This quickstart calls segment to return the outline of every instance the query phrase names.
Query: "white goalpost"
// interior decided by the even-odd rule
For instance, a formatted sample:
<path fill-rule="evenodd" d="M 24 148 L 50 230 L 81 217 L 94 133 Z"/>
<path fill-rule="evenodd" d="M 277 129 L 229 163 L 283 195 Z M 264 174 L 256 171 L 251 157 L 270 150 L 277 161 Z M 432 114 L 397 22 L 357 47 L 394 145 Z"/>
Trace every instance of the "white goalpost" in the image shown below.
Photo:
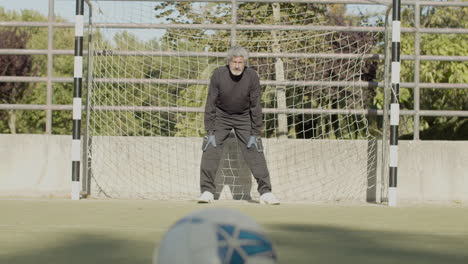
<path fill-rule="evenodd" d="M 276 3 L 216 1 L 198 2 L 122 1 L 90 1 L 93 5 L 93 36 L 90 42 L 90 76 L 87 96 L 86 135 L 86 176 L 89 195 L 97 197 L 188 200 L 198 197 L 202 138 L 204 134 L 203 113 L 210 76 L 217 67 L 226 65 L 225 53 L 233 44 L 245 47 L 250 53 L 248 64 L 259 73 L 262 89 L 263 124 L 262 137 L 274 193 L 283 201 L 364 201 L 369 198 L 369 189 L 377 189 L 377 140 L 370 134 L 365 101 L 369 89 L 363 78 L 364 58 L 379 44 L 372 40 L 376 33 L 355 34 L 327 30 L 326 11 L 323 6 L 306 3 Z M 256 185 L 232 135 L 225 149 L 217 179 L 217 195 L 221 199 L 257 199 Z"/>

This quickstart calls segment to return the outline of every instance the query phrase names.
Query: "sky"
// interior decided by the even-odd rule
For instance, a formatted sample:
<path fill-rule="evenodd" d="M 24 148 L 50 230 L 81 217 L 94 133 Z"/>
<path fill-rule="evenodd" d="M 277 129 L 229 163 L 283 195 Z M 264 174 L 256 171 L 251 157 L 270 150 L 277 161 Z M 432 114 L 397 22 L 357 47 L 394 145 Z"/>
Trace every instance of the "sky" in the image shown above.
<path fill-rule="evenodd" d="M 143 14 L 143 7 L 139 6 L 135 7 L 134 3 L 120 1 L 113 3 L 108 1 L 99 3 L 99 7 L 104 10 L 106 9 L 113 12 L 118 19 L 116 18 L 112 21 L 105 21 L 108 22 L 130 22 L 129 15 L 131 15 L 136 22 L 151 22 L 152 18 L 150 13 L 146 12 L 146 18 Z M 0 7 L 3 7 L 7 10 L 14 10 L 19 11 L 23 9 L 32 9 L 42 14 L 42 15 L 47 16 L 49 11 L 49 0 L 0 0 Z M 54 0 L 54 14 L 63 18 L 70 22 L 75 22 L 76 6 L 76 0 Z M 152 30 L 150 35 L 148 34 L 148 30 L 132 29 L 132 33 L 136 34 L 141 40 L 147 41 L 163 35 L 164 31 L 160 30 Z M 117 32 L 123 30 L 113 29 L 108 29 L 104 34 L 110 37 Z M 150 2 L 144 2 L 144 6 L 149 6 L 153 4 Z M 85 13 L 85 23 L 87 21 Z M 95 19 L 94 22 L 100 22 Z"/>
<path fill-rule="evenodd" d="M 0 0 L 0 6 L 1 6 L 8 10 L 12 10 L 31 9 L 35 10 L 44 15 L 48 15 L 48 8 L 49 0 Z M 55 0 L 55 14 L 68 19 L 73 22 L 75 14 L 75 0 Z"/>

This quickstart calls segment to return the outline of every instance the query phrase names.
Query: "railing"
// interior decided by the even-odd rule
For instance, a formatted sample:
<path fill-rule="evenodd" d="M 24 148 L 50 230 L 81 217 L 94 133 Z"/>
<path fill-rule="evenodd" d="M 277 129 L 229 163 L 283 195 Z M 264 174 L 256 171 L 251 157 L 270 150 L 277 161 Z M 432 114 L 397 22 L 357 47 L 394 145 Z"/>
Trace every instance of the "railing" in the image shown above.
<path fill-rule="evenodd" d="M 426 110 L 420 110 L 420 91 L 425 88 L 438 89 L 468 89 L 468 83 L 420 83 L 420 65 L 422 61 L 468 61 L 468 56 L 442 56 L 420 55 L 420 48 L 421 34 L 468 34 L 468 28 L 421 28 L 420 21 L 421 6 L 451 6 L 468 7 L 468 2 L 443 2 L 421 1 L 402 1 L 402 5 L 413 5 L 415 9 L 415 26 L 410 28 L 401 28 L 401 33 L 411 33 L 415 34 L 414 47 L 414 55 L 402 55 L 400 60 L 409 60 L 414 61 L 414 82 L 401 83 L 399 87 L 412 88 L 414 93 L 414 110 L 401 110 L 400 115 L 414 117 L 414 129 L 413 140 L 419 140 L 419 124 L 421 116 L 449 116 L 468 117 L 468 111 Z M 0 110 L 41 110 L 46 111 L 46 121 L 45 134 L 52 134 L 52 111 L 72 111 L 72 105 L 58 105 L 52 103 L 52 83 L 73 83 L 73 77 L 53 77 L 53 56 L 60 55 L 74 56 L 74 52 L 71 48 L 66 50 L 58 50 L 53 48 L 54 28 L 73 28 L 75 23 L 61 22 L 55 22 L 54 15 L 54 0 L 49 0 L 48 22 L 38 22 L 0 21 L 0 27 L 48 27 L 48 49 L 0 49 L 0 55 L 47 55 L 47 77 L 0 76 L 0 82 L 42 82 L 47 84 L 46 103 L 41 105 L 29 104 L 0 104 Z M 262 2 L 280 2 L 336 4 L 374 4 L 387 5 L 392 1 L 350 0 L 322 0 L 318 1 L 310 0 L 262 0 Z M 301 26 L 302 30 L 331 30 L 343 32 L 384 32 L 385 28 L 381 27 L 322 26 Z M 97 24 L 92 27 L 139 28 L 157 28 L 186 27 L 189 25 L 146 24 L 135 25 L 122 23 L 114 24 Z M 235 25 L 235 29 L 287 29 L 289 26 L 275 26 Z M 190 28 L 219 29 L 232 29 L 232 25 L 204 25 L 190 25 Z M 375 109 L 367 109 L 363 110 L 356 110 L 356 113 L 383 115 L 383 111 Z M 157 53 L 150 51 L 140 51 L 141 55 L 171 56 L 170 52 Z M 367 82 L 356 84 L 372 87 L 384 87 L 383 82 Z M 252 53 L 251 57 L 288 56 L 283 54 L 274 54 Z M 366 55 L 363 59 L 384 59 L 384 55 L 380 54 Z M 229 2 L 225 0 L 203 0 L 203 2 Z M 311 54 L 310 57 L 329 56 L 326 54 Z M 220 54 L 207 54 L 203 52 L 197 55 L 217 56 Z M 238 0 L 238 2 L 255 2 L 255 0 Z M 274 81 L 268 81 L 268 84 L 278 84 Z M 117 55 L 127 55 L 124 51 Z M 194 0 L 177 0 L 181 2 Z M 206 81 L 198 81 L 203 85 Z M 88 55 L 86 50 L 83 55 Z M 133 51 L 131 55 L 136 55 Z M 189 56 L 194 54 L 185 54 Z"/>

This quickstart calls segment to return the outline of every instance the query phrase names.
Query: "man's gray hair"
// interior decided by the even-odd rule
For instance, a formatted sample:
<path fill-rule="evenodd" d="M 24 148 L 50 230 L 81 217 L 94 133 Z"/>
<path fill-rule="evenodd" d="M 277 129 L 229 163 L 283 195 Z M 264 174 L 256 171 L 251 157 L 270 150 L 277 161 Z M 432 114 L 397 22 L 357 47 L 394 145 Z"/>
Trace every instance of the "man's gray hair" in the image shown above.
<path fill-rule="evenodd" d="M 233 57 L 243 57 L 245 61 L 247 61 L 249 57 L 249 52 L 244 48 L 240 46 L 232 46 L 227 53 L 226 60 L 228 65 L 230 63 Z"/>

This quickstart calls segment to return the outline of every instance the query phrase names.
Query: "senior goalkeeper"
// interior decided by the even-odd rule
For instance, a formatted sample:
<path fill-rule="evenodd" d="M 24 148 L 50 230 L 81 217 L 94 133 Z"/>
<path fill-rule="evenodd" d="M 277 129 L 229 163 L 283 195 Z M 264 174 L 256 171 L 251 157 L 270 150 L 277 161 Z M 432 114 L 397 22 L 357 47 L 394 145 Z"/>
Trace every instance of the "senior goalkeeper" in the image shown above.
<path fill-rule="evenodd" d="M 203 152 L 201 164 L 200 185 L 202 195 L 198 199 L 198 203 L 208 203 L 213 201 L 215 189 L 215 177 L 222 156 L 224 144 L 232 129 L 234 129 L 238 143 L 244 158 L 258 184 L 258 191 L 260 195 L 260 202 L 264 204 L 280 204 L 279 200 L 271 192 L 272 188 L 260 137 L 262 125 L 261 90 L 258 74 L 254 69 L 246 66 L 249 54 L 243 47 L 235 46 L 230 49 L 227 54 L 227 61 L 228 65 L 217 68 L 211 78 L 206 102 L 204 119 L 207 135 L 204 139 L 202 147 Z"/>

